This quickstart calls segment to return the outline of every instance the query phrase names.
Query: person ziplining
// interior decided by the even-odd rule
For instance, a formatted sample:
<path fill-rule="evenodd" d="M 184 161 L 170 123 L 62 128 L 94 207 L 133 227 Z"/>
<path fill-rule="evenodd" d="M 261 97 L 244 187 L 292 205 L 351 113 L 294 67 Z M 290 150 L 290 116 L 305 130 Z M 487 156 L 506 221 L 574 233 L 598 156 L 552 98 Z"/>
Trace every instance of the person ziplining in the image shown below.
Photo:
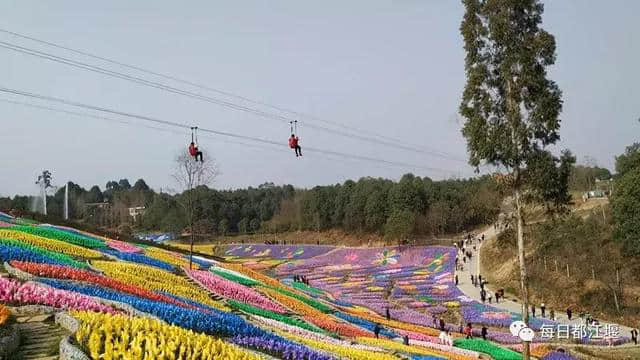
<path fill-rule="evenodd" d="M 291 136 L 289 139 L 289 144 L 290 148 L 294 149 L 296 156 L 297 157 L 302 156 L 301 149 L 298 136 L 296 136 L 297 130 L 297 120 L 293 121 L 290 121 L 291 129 Z"/>
<path fill-rule="evenodd" d="M 203 162 L 203 152 L 198 149 L 197 140 L 197 131 L 198 127 L 197 126 L 195 127 L 191 127 L 191 142 L 188 148 L 188 153 L 189 151 L 190 156 L 194 157 L 195 161 L 198 161 L 198 157 L 199 157 L 201 162 Z"/>

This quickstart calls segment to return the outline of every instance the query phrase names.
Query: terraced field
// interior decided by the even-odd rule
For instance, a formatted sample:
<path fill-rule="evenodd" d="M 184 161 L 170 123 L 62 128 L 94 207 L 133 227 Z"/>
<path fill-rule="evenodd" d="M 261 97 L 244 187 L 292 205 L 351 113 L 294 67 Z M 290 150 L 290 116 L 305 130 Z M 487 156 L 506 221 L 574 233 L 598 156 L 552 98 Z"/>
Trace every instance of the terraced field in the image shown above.
<path fill-rule="evenodd" d="M 518 340 L 506 328 L 517 316 L 475 302 L 465 297 L 453 284 L 455 249 L 446 247 L 378 248 L 340 248 L 321 246 L 238 245 L 226 248 L 224 262 L 195 257 L 193 270 L 185 256 L 167 250 L 114 240 L 68 228 L 38 224 L 28 224 L 4 215 L 0 231 L 0 255 L 4 271 L 0 280 L 0 299 L 8 315 L 0 318 L 3 336 L 17 330 L 22 336 L 21 344 L 11 358 L 36 358 L 145 359 L 248 359 L 269 358 L 298 359 L 520 359 Z M 539 339 L 533 348 L 535 356 L 557 356 Z M 458 324 L 473 323 L 474 339 L 463 339 Z M 452 344 L 440 340 L 439 318 L 451 333 Z M 478 339 L 481 324 L 489 327 L 488 341 Z M 546 322 L 538 321 L 530 324 L 535 330 Z M 306 282 L 293 281 L 304 275 Z M 65 350 L 58 354 L 61 341 Z"/>

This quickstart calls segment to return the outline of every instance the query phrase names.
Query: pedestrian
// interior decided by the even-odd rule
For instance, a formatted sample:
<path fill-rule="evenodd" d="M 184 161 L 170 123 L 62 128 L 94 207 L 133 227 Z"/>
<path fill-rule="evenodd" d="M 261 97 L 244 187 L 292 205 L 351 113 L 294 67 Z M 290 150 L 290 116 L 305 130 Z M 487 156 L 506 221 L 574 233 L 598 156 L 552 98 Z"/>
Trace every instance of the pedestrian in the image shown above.
<path fill-rule="evenodd" d="M 532 318 L 533 317 L 535 317 L 535 312 L 536 308 L 535 310 L 535 305 L 531 305 Z"/>
<path fill-rule="evenodd" d="M 482 275 L 480 274 L 479 273 L 478 278 L 479 282 L 482 283 Z"/>
<path fill-rule="evenodd" d="M 546 311 L 545 313 L 546 308 L 544 303 L 542 303 L 541 306 L 541 314 L 544 319 L 546 316 Z"/>
<path fill-rule="evenodd" d="M 489 304 L 492 304 L 492 295 L 490 291 L 487 291 L 487 295 Z"/>
<path fill-rule="evenodd" d="M 482 303 L 485 303 L 486 299 L 486 294 L 484 290 L 481 290 L 480 294 Z"/>
<path fill-rule="evenodd" d="M 467 255 L 463 256 L 463 263 L 466 263 L 466 259 L 467 261 L 466 256 Z"/>
<path fill-rule="evenodd" d="M 555 313 L 554 309 L 551 309 L 550 312 L 550 319 L 554 321 L 556 320 Z"/>
<path fill-rule="evenodd" d="M 409 340 L 408 335 L 404 335 L 403 340 L 403 344 L 405 345 L 409 345 Z"/>
<path fill-rule="evenodd" d="M 435 326 L 436 328 L 438 324 L 437 317 L 434 313 L 434 315 L 432 315 L 432 320 L 434 328 Z"/>
<path fill-rule="evenodd" d="M 499 303 L 500 293 L 501 292 L 497 291 L 495 293 L 495 298 L 496 304 Z"/>
<path fill-rule="evenodd" d="M 481 241 L 484 241 L 485 239 L 485 234 L 482 234 Z"/>
<path fill-rule="evenodd" d="M 472 284 L 475 284 L 474 277 L 474 276 L 472 273 L 470 276 Z"/>
<path fill-rule="evenodd" d="M 390 320 L 391 316 L 390 318 L 390 311 L 388 305 L 386 308 L 386 319 L 389 320 Z"/>
<path fill-rule="evenodd" d="M 381 329 L 380 330 L 380 325 L 376 323 L 375 327 L 374 328 L 374 333 L 376 338 L 379 338 L 379 334 Z"/>
<path fill-rule="evenodd" d="M 445 329 L 445 322 L 443 318 L 440 318 L 439 323 L 441 332 L 442 331 L 446 330 Z"/>
<path fill-rule="evenodd" d="M 455 278 L 455 285 L 458 286 L 458 276 L 456 273 Z"/>
<path fill-rule="evenodd" d="M 481 290 L 484 290 L 484 286 L 486 282 L 487 281 L 482 281 L 481 280 L 480 285 Z"/>
<path fill-rule="evenodd" d="M 447 330 L 446 335 L 446 345 L 450 347 L 453 346 L 453 339 L 451 334 L 450 331 Z"/>
<path fill-rule="evenodd" d="M 635 345 L 639 344 L 638 343 L 638 331 L 636 329 L 632 329 L 631 332 L 631 338 Z"/>
<path fill-rule="evenodd" d="M 465 328 L 464 333 L 466 335 L 466 339 L 471 339 L 472 337 L 472 328 L 471 323 L 467 323 L 467 327 Z"/>
<path fill-rule="evenodd" d="M 573 319 L 572 318 L 572 310 L 569 308 L 568 307 L 566 311 L 568 319 L 569 320 Z"/>
<path fill-rule="evenodd" d="M 464 332 L 464 325 L 463 321 L 460 321 L 459 326 L 459 333 L 463 334 Z"/>
<path fill-rule="evenodd" d="M 488 340 L 486 338 L 488 331 L 487 332 L 487 327 L 484 325 L 483 324 L 481 331 L 481 333 L 483 340 L 487 341 L 485 340 Z"/>
<path fill-rule="evenodd" d="M 444 345 L 447 341 L 446 337 L 446 333 L 443 331 L 442 330 L 439 334 L 438 338 L 440 343 Z"/>

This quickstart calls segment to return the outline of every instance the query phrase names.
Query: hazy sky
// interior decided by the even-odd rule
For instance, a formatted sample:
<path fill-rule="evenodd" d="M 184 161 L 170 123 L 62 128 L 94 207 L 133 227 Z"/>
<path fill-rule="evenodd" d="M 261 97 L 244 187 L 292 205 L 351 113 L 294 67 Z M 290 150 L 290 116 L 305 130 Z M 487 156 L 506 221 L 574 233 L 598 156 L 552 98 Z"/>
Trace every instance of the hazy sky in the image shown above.
<path fill-rule="evenodd" d="M 466 151 L 456 114 L 464 82 L 463 49 L 458 28 L 463 11 L 460 1 L 189 1 L 43 1 L 7 0 L 0 2 L 0 28 L 43 39 L 308 114 L 359 129 L 364 129 L 464 158 Z M 613 157 L 639 138 L 640 31 L 637 22 L 640 5 L 639 1 L 545 1 L 544 27 L 557 37 L 558 61 L 550 72 L 565 94 L 560 147 L 568 147 L 582 160 L 586 155 L 595 158 L 599 165 L 613 168 Z M 142 177 L 154 188 L 174 186 L 169 175 L 175 153 L 186 147 L 190 135 L 181 129 L 174 133 L 0 103 L 0 194 L 31 193 L 37 173 L 45 168 L 52 171 L 57 184 L 72 180 L 86 187 L 125 177 L 132 182 Z M 289 131 L 287 124 L 182 96 L 0 49 L 0 87 L 13 88 L 207 128 L 286 142 Z M 444 159 L 327 134 L 304 126 L 312 121 L 303 117 L 300 132 L 303 153 L 306 146 L 420 165 L 441 170 L 412 169 L 342 159 L 311 153 L 298 160 L 288 148 L 252 147 L 227 142 L 227 137 L 201 138 L 201 147 L 214 154 L 223 173 L 216 182 L 216 188 L 238 188 L 270 181 L 308 187 L 367 176 L 399 177 L 406 172 L 436 178 L 471 175 L 471 168 L 463 162 Z M 129 73 L 133 71 L 0 33 L 0 40 Z M 135 74 L 205 95 L 238 102 L 203 90 L 141 74 Z M 0 98 L 50 105 L 42 102 L 1 94 Z"/>

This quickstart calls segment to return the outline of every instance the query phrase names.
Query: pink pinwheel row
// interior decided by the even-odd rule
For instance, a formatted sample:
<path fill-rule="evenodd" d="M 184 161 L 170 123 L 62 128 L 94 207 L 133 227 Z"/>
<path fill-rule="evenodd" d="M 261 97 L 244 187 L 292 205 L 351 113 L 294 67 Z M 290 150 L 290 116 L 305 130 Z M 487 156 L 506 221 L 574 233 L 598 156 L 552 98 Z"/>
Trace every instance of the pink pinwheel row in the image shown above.
<path fill-rule="evenodd" d="M 282 306 L 250 288 L 225 279 L 208 271 L 196 270 L 191 270 L 184 268 L 185 272 L 192 278 L 197 281 L 209 290 L 219 295 L 235 300 L 267 310 L 282 314 L 287 313 L 287 310 Z"/>
<path fill-rule="evenodd" d="M 0 278 L 0 299 L 5 302 L 11 302 L 19 304 L 27 304 L 44 305 L 62 309 L 70 309 L 84 311 L 91 311 L 109 313 L 117 313 L 111 306 L 104 305 L 85 295 L 69 291 L 56 289 L 47 287 L 31 282 L 21 284 L 17 281 L 4 278 Z"/>
<path fill-rule="evenodd" d="M 137 253 L 142 251 L 142 249 L 138 247 L 122 241 L 109 239 L 105 241 L 106 244 L 113 249 L 123 252 L 128 253 Z"/>
<path fill-rule="evenodd" d="M 17 291 L 20 286 L 20 284 L 18 281 L 2 277 L 0 277 L 0 301 L 4 302 L 8 302 L 12 300 L 13 294 Z"/>

